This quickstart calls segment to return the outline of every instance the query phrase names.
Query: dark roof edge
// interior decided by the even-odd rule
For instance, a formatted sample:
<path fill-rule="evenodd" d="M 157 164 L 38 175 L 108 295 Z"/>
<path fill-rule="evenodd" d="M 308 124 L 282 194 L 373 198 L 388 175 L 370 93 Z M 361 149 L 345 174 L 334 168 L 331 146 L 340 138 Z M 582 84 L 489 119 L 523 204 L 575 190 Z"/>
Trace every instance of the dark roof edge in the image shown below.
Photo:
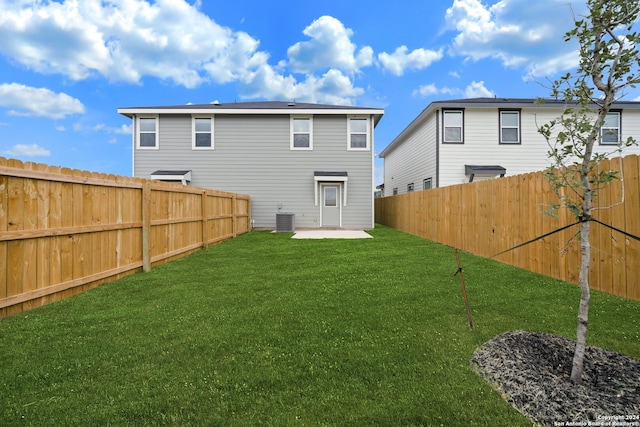
<path fill-rule="evenodd" d="M 186 104 L 182 105 L 125 107 L 118 108 L 118 113 L 130 118 L 135 114 L 190 114 L 245 114 L 249 113 L 264 114 L 282 111 L 282 114 L 296 113 L 303 114 L 310 111 L 319 112 L 319 114 L 371 114 L 374 118 L 374 122 L 376 126 L 384 114 L 384 108 L 308 103 L 289 101 L 260 101 L 258 102 L 244 102 L 222 103 L 216 102 L 208 104 Z"/>
<path fill-rule="evenodd" d="M 348 176 L 348 172 L 344 171 L 339 171 L 335 172 L 329 171 L 314 171 L 314 176 Z"/>
<path fill-rule="evenodd" d="M 250 101 L 248 102 L 233 102 L 225 103 L 215 102 L 204 104 L 185 104 L 171 105 L 122 107 L 119 109 L 180 109 L 184 110 L 201 109 L 222 110 L 245 109 L 302 109 L 347 109 L 351 110 L 355 109 L 380 110 L 384 110 L 381 108 L 376 108 L 357 106 L 298 102 L 294 101 Z"/>

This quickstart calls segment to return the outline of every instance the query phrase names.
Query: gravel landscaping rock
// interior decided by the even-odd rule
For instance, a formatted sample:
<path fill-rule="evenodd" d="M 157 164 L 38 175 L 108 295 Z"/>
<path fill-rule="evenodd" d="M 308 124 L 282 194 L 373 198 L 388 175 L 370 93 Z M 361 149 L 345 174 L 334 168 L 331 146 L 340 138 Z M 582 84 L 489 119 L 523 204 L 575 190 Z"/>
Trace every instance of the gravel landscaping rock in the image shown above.
<path fill-rule="evenodd" d="M 588 346 L 585 354 L 583 383 L 578 385 L 571 382 L 570 377 L 575 341 L 560 336 L 522 331 L 506 332 L 486 343 L 475 351 L 471 360 L 472 368 L 495 388 L 512 406 L 539 425 L 546 426 L 640 426 L 640 361 L 615 352 L 596 347 Z"/>

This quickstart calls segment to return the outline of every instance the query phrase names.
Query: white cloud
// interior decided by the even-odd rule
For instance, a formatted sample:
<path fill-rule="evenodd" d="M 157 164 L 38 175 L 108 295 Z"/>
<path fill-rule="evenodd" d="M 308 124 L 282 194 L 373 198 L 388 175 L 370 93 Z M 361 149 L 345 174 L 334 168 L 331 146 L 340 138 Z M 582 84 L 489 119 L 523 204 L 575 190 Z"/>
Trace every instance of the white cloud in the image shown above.
<path fill-rule="evenodd" d="M 443 55 L 443 49 L 437 51 L 420 48 L 413 50 L 409 54 L 407 46 L 399 46 L 391 55 L 385 52 L 379 54 L 378 57 L 384 68 L 397 76 L 402 76 L 407 69 L 412 70 L 418 70 L 426 68 L 436 61 L 442 59 Z"/>
<path fill-rule="evenodd" d="M 72 114 L 81 114 L 85 112 L 85 107 L 79 100 L 63 93 L 57 93 L 45 88 L 36 88 L 16 83 L 11 83 L 7 84 L 0 84 L 0 106 L 5 107 L 10 109 L 10 114 L 15 115 L 47 117 L 55 119 L 60 119 Z"/>
<path fill-rule="evenodd" d="M 413 91 L 413 97 L 418 96 L 425 97 L 439 93 L 439 91 L 435 84 L 430 84 L 426 85 L 422 85 L 417 89 Z"/>
<path fill-rule="evenodd" d="M 312 75 L 307 76 L 306 80 L 298 83 L 292 75 L 286 76 L 279 74 L 270 66 L 264 65 L 254 72 L 247 76 L 243 83 L 241 95 L 245 98 L 265 97 L 271 99 L 280 99 L 295 100 L 303 102 L 315 102 L 331 104 L 352 105 L 356 97 L 364 93 L 365 89 L 354 87 L 352 81 L 339 70 L 331 69 L 319 78 Z"/>
<path fill-rule="evenodd" d="M 237 82 L 242 96 L 256 98 L 303 99 L 351 103 L 363 90 L 354 86 L 352 75 L 374 63 L 374 51 L 370 46 L 358 47 L 351 41 L 353 32 L 332 16 L 323 16 L 312 22 L 303 32 L 310 39 L 293 45 L 288 49 L 289 57 L 277 61 L 276 65 L 269 65 L 270 54 L 259 50 L 259 40 L 244 32 L 239 32 L 220 25 L 199 10 L 200 3 L 189 4 L 186 0 L 160 0 L 149 2 L 144 0 L 20 1 L 0 0 L 0 54 L 39 73 L 61 74 L 72 80 L 81 80 L 101 75 L 112 82 L 141 83 L 144 76 L 155 77 L 189 88 L 208 83 L 223 84 Z M 292 73 L 306 74 L 301 82 Z"/>
<path fill-rule="evenodd" d="M 464 92 L 465 98 L 495 97 L 495 93 L 486 88 L 484 81 L 478 82 L 474 81 L 469 85 L 468 85 Z"/>
<path fill-rule="evenodd" d="M 223 49 L 216 57 L 215 59 L 204 64 L 202 69 L 206 70 L 208 76 L 216 83 L 226 83 L 238 80 L 248 72 L 253 69 L 267 63 L 269 58 L 268 53 L 257 51 L 259 42 L 245 33 L 241 32 L 232 35 L 228 48 Z"/>
<path fill-rule="evenodd" d="M 102 131 L 108 133 L 121 134 L 130 135 L 132 131 L 131 125 L 124 124 L 119 127 L 115 127 L 109 126 L 103 123 L 99 123 L 91 128 L 95 131 Z"/>
<path fill-rule="evenodd" d="M 4 155 L 16 157 L 47 157 L 51 155 L 50 151 L 41 147 L 36 144 L 29 144 L 31 145 L 23 144 L 16 144 L 9 150 L 3 152 Z"/>
<path fill-rule="evenodd" d="M 373 51 L 369 46 L 362 47 L 356 55 L 356 45 L 351 42 L 352 30 L 345 27 L 342 22 L 331 16 L 322 16 L 305 28 L 303 34 L 311 38 L 311 40 L 297 43 L 288 48 L 289 65 L 294 72 L 308 73 L 329 68 L 335 68 L 349 72 L 356 72 L 363 68 L 373 64 Z"/>
<path fill-rule="evenodd" d="M 564 0 L 540 0 L 524 2 L 519 0 L 501 0 L 490 6 L 486 6 L 479 0 L 454 0 L 453 5 L 446 11 L 446 19 L 448 26 L 458 32 L 454 39 L 451 50 L 453 54 L 465 56 L 475 61 L 485 58 L 499 59 L 505 66 L 515 68 L 523 66 L 532 77 L 543 76 L 575 67 L 578 62 L 576 44 L 563 41 L 564 34 L 573 27 L 572 13 L 578 15 L 584 11 L 584 3 L 571 4 Z"/>
<path fill-rule="evenodd" d="M 415 97 L 426 97 L 438 94 L 468 98 L 490 97 L 494 97 L 495 93 L 485 87 L 484 81 L 477 82 L 473 80 L 464 90 L 457 88 L 453 88 L 445 87 L 439 88 L 434 84 L 421 85 L 418 89 L 414 90 L 412 94 Z"/>
<path fill-rule="evenodd" d="M 186 87 L 194 87 L 209 79 L 218 82 L 233 81 L 244 68 L 265 60 L 265 53 L 256 52 L 258 42 L 243 32 L 236 33 L 219 25 L 198 10 L 197 5 L 193 6 L 182 0 L 160 0 L 154 3 L 140 0 L 120 0 L 109 2 L 93 0 L 54 2 L 9 2 L 0 0 L 3 12 L 0 16 L 0 52 L 31 69 L 43 73 L 60 73 L 74 80 L 85 79 L 97 73 L 111 80 L 138 83 L 143 75 L 149 75 L 169 80 Z"/>

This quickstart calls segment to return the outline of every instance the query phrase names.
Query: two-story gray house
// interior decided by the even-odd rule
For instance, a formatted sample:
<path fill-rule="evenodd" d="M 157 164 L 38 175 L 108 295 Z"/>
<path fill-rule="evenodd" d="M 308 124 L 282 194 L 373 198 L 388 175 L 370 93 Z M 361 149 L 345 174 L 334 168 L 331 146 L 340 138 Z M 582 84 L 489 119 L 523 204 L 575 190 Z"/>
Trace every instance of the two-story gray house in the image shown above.
<path fill-rule="evenodd" d="M 253 228 L 275 229 L 277 214 L 293 213 L 296 228 L 373 229 L 373 190 L 374 130 L 385 111 L 381 109 L 291 102 L 264 102 L 220 103 L 191 105 L 119 108 L 117 112 L 132 119 L 133 155 L 133 173 L 135 177 L 176 181 L 189 185 L 251 195 L 251 215 Z"/>

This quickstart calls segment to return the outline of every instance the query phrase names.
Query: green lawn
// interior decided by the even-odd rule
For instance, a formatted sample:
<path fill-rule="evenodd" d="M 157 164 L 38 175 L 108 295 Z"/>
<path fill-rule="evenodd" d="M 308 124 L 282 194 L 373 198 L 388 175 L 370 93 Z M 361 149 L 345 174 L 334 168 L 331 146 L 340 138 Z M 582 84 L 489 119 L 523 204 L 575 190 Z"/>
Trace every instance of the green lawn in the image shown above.
<path fill-rule="evenodd" d="M 470 369 L 470 356 L 478 346 L 502 332 L 519 329 L 553 333 L 574 338 L 579 288 L 500 263 L 461 253 L 475 330 L 469 331 L 453 249 L 380 226 L 371 232 L 375 239 L 351 240 L 293 240 L 288 233 L 252 232 L 177 261 L 126 278 L 63 301 L 0 320 L 0 425 L 123 425 L 268 426 L 366 425 L 523 426 L 531 425 Z M 640 303 L 593 292 L 588 344 L 602 346 L 640 359 Z"/>

